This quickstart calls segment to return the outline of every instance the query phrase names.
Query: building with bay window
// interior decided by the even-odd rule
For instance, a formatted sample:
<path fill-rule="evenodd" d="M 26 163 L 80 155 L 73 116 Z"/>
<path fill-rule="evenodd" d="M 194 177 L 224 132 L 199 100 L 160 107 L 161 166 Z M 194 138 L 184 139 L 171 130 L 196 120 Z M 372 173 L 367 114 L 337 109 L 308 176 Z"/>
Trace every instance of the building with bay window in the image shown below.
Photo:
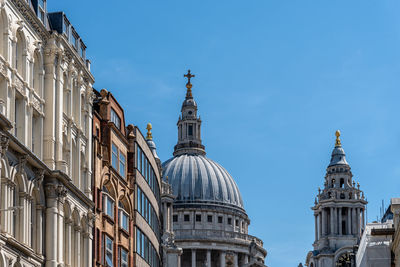
<path fill-rule="evenodd" d="M 161 174 L 160 165 L 157 161 L 147 141 L 143 136 L 138 128 L 131 125 L 125 126 L 125 118 L 123 110 L 111 93 L 104 89 L 99 92 L 95 91 L 93 123 L 94 187 L 93 195 L 96 215 L 94 241 L 94 252 L 95 266 L 144 266 L 159 267 L 161 263 L 160 238 L 162 229 L 160 207 L 160 180 Z M 148 140 L 151 134 L 149 127 Z"/>
<path fill-rule="evenodd" d="M 91 142 L 92 86 L 94 79 L 90 71 L 89 61 L 85 57 L 85 45 L 64 14 L 47 12 L 47 4 L 45 0 L 2 0 L 0 4 L 0 137 L 1 151 L 0 230 L 0 266 L 44 266 L 48 267 L 65 266 L 81 267 L 91 266 L 93 205 L 92 198 L 91 169 L 92 147 Z M 61 28 L 67 20 L 70 25 Z"/>

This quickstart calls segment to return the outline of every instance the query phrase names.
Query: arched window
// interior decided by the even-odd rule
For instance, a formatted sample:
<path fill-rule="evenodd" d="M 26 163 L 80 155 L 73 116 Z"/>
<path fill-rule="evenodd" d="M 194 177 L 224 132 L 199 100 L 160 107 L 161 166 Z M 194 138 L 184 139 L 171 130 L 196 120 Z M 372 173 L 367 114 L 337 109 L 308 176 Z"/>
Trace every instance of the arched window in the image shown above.
<path fill-rule="evenodd" d="M 114 220 L 114 199 L 111 194 L 109 190 L 104 186 L 103 187 L 103 193 L 102 191 L 103 199 L 103 210 L 104 214 Z"/>
<path fill-rule="evenodd" d="M 16 68 L 18 73 L 24 78 L 25 75 L 23 74 L 24 68 L 24 61 L 23 63 L 24 55 L 24 39 L 22 34 L 19 30 L 19 32 L 17 32 L 17 40 L 15 50 L 15 68 Z"/>
<path fill-rule="evenodd" d="M 5 59 L 6 55 L 6 47 L 7 41 L 5 37 L 6 36 L 5 34 L 7 30 L 8 23 L 7 20 L 7 16 L 4 11 L 1 11 L 0 18 L 0 53 Z"/>
<path fill-rule="evenodd" d="M 128 232 L 129 232 L 129 215 L 127 211 L 127 205 L 123 205 L 125 204 L 121 201 L 120 200 L 118 205 L 119 207 L 119 226 L 124 230 Z"/>
<path fill-rule="evenodd" d="M 40 96 L 42 96 L 42 83 L 41 79 L 42 75 L 42 68 L 41 63 L 42 63 L 40 55 L 38 52 L 35 52 L 34 58 L 33 77 L 32 82 L 32 86 L 37 94 Z"/>
<path fill-rule="evenodd" d="M 344 178 L 341 178 L 340 181 L 340 188 L 344 188 Z"/>

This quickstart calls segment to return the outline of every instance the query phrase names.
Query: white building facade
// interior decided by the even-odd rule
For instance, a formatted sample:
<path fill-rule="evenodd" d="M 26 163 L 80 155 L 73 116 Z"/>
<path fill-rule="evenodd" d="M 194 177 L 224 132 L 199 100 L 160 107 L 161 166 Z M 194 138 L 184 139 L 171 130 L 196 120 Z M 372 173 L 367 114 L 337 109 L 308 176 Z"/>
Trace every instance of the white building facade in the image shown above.
<path fill-rule="evenodd" d="M 0 0 L 0 98 L 1 172 L 0 209 L 0 266 L 44 266 L 48 267 L 65 266 L 91 266 L 93 207 L 91 189 L 91 138 L 92 86 L 94 79 L 90 72 L 89 62 L 85 58 L 86 47 L 73 27 L 63 13 L 47 13 L 46 0 Z"/>

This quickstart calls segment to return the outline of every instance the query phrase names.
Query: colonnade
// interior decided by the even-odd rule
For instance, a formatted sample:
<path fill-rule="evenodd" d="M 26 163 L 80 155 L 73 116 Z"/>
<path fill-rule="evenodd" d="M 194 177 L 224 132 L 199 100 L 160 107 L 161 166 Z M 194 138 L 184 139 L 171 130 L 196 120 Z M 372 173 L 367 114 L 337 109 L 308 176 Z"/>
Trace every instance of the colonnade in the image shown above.
<path fill-rule="evenodd" d="M 243 254 L 242 254 L 240 263 L 239 260 L 239 253 L 233 252 L 227 252 L 222 250 L 198 249 L 191 249 L 191 267 L 197 267 L 197 265 L 196 265 L 198 261 L 197 257 L 197 253 L 199 250 L 204 251 L 205 251 L 206 255 L 204 264 L 200 266 L 211 267 L 212 267 L 211 262 L 212 264 L 212 252 L 217 252 L 218 254 L 218 259 L 219 267 L 226 267 L 230 266 L 234 267 L 238 267 L 248 263 L 249 261 L 249 255 Z M 229 266 L 227 260 L 227 255 L 231 255 L 231 259 L 229 261 Z M 233 258 L 233 262 L 231 262 L 232 257 Z"/>
<path fill-rule="evenodd" d="M 364 208 L 356 207 L 324 207 L 319 212 L 314 214 L 315 218 L 315 239 L 316 241 L 325 236 L 330 235 L 361 235 L 362 231 L 365 227 L 365 212 Z"/>

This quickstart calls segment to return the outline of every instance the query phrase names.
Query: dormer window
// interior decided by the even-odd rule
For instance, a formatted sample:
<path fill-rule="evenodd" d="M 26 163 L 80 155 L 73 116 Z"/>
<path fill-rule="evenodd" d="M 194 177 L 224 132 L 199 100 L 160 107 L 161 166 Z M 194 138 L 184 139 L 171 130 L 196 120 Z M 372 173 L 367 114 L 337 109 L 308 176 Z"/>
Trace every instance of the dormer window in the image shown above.
<path fill-rule="evenodd" d="M 121 127 L 121 120 L 114 109 L 111 108 L 111 115 L 110 113 L 111 118 L 110 118 L 111 120 L 120 131 Z"/>
<path fill-rule="evenodd" d="M 45 4 L 46 4 L 45 0 L 38 0 L 38 16 L 40 20 L 44 23 L 45 21 L 45 12 L 46 14 L 45 9 L 46 11 Z"/>

